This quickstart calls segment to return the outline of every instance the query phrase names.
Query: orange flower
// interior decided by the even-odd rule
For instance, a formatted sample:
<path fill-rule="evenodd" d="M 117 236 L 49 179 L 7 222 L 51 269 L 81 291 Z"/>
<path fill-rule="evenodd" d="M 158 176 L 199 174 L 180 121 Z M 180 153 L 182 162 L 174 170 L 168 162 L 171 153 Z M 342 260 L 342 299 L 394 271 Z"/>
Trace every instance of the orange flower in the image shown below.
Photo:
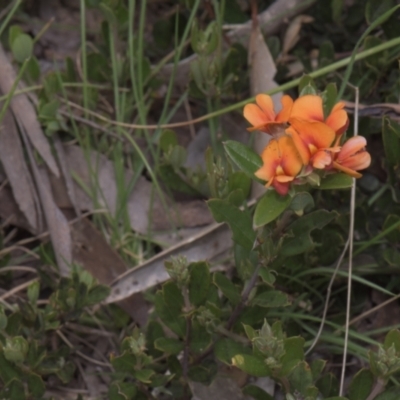
<path fill-rule="evenodd" d="M 342 171 L 351 176 L 359 179 L 362 175 L 355 171 L 361 170 L 366 168 L 370 165 L 371 161 L 371 155 L 364 149 L 367 143 L 365 138 L 361 136 L 356 136 L 351 138 L 345 143 L 333 162 L 333 167 L 338 170 Z"/>
<path fill-rule="evenodd" d="M 277 128 L 286 124 L 289 118 L 293 103 L 292 97 L 285 95 L 281 98 L 282 110 L 278 113 L 274 112 L 274 107 L 272 99 L 269 95 L 261 94 L 256 96 L 256 104 L 247 104 L 244 108 L 244 117 L 254 126 L 247 129 L 250 131 L 259 130 L 269 134 L 273 135 Z"/>
<path fill-rule="evenodd" d="M 289 120 L 291 124 L 292 119 L 299 119 L 311 121 L 318 121 L 323 122 L 336 132 L 337 135 L 341 135 L 348 128 L 349 121 L 347 113 L 344 109 L 344 102 L 339 102 L 335 105 L 325 120 L 324 116 L 323 107 L 323 102 L 321 97 L 317 95 L 304 95 L 295 100 L 293 104 Z"/>
<path fill-rule="evenodd" d="M 332 163 L 332 152 L 337 152 L 341 149 L 338 147 L 331 147 L 336 137 L 334 130 L 322 122 L 314 121 L 307 121 L 294 118 L 291 121 L 292 126 L 286 130 L 288 134 L 290 134 L 297 149 L 304 165 L 311 164 L 313 168 L 324 169 Z"/>
<path fill-rule="evenodd" d="M 278 193 L 285 196 L 288 192 L 290 184 L 300 172 L 303 166 L 303 164 L 292 138 L 289 136 L 283 136 L 278 139 L 271 140 L 264 150 L 261 156 L 263 161 L 263 166 L 254 174 L 261 179 L 267 181 L 266 187 L 273 186 Z"/>

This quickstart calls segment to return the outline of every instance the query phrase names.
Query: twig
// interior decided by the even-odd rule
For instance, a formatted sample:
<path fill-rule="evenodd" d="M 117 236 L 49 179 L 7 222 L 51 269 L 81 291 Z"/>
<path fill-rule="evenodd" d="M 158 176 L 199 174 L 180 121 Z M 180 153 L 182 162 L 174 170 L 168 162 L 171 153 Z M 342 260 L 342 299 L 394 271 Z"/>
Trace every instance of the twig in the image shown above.
<path fill-rule="evenodd" d="M 245 306 L 246 304 L 251 291 L 255 285 L 261 268 L 261 264 L 258 264 L 253 273 L 248 283 L 248 284 L 244 290 L 241 297 L 241 300 L 232 313 L 226 325 L 226 329 L 231 329 L 231 328 L 236 321 L 236 320 Z"/>
<path fill-rule="evenodd" d="M 27 266 L 5 266 L 7 267 L 3 267 L 0 269 L 0 273 L 2 273 L 10 271 L 21 271 L 28 272 L 37 273 L 37 271 L 35 268 Z"/>
<path fill-rule="evenodd" d="M 346 319 L 345 330 L 344 347 L 342 365 L 342 370 L 341 375 L 339 396 L 343 396 L 346 365 L 346 361 L 348 349 L 348 341 L 350 325 L 351 300 L 352 280 L 352 264 L 353 252 L 355 211 L 356 185 L 355 178 L 353 178 L 353 182 L 351 190 L 350 213 L 349 240 L 348 275 L 347 300 L 346 311 Z M 355 87 L 355 102 L 354 125 L 354 136 L 358 136 L 358 115 L 359 93 L 358 87 Z"/>
<path fill-rule="evenodd" d="M 373 389 L 366 400 L 372 400 L 376 398 L 376 396 L 380 394 L 384 389 L 386 384 L 385 383 L 382 379 L 378 378 L 378 379 Z"/>
<path fill-rule="evenodd" d="M 4 300 L 13 295 L 23 290 L 29 286 L 31 284 L 39 280 L 36 278 L 34 279 L 33 279 L 17 286 L 8 291 L 1 296 L 0 295 L 0 300 Z"/>
<path fill-rule="evenodd" d="M 56 330 L 56 334 L 65 342 L 70 349 L 75 351 L 75 353 L 85 360 L 97 365 L 110 368 L 112 370 L 114 369 L 110 363 L 106 363 L 92 358 L 75 349 L 73 345 L 65 336 L 60 330 Z"/>
<path fill-rule="evenodd" d="M 349 325 L 351 325 L 363 319 L 369 315 L 375 312 L 389 304 L 399 299 L 400 298 L 400 294 L 397 295 L 389 299 L 382 303 L 381 303 L 365 312 L 358 316 L 352 319 L 349 323 Z"/>
<path fill-rule="evenodd" d="M 306 356 L 310 353 L 317 343 L 322 333 L 323 328 L 326 321 L 326 317 L 329 306 L 330 296 L 331 298 L 332 287 L 341 264 L 349 246 L 349 239 L 348 239 L 342 252 L 338 260 L 334 271 L 331 278 L 328 286 L 327 291 L 324 307 L 322 318 L 319 329 L 314 340 L 310 346 L 305 353 Z"/>

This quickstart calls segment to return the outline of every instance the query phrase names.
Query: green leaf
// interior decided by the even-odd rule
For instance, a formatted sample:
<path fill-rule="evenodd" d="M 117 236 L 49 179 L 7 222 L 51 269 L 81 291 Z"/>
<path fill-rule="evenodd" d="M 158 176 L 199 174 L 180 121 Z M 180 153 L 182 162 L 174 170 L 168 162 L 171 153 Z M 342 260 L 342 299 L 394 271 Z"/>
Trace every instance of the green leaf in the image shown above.
<path fill-rule="evenodd" d="M 332 373 L 328 373 L 317 380 L 316 385 L 320 391 L 324 398 L 327 397 L 332 396 L 339 392 L 339 384 L 337 379 Z"/>
<path fill-rule="evenodd" d="M 9 29 L 9 34 L 8 43 L 10 48 L 12 48 L 12 45 L 15 39 L 22 34 L 24 34 L 24 32 L 22 28 L 20 26 L 16 25 L 12 25 Z"/>
<path fill-rule="evenodd" d="M 263 163 L 261 157 L 247 146 L 235 141 L 227 141 L 224 143 L 224 147 L 228 155 L 232 160 L 239 168 L 240 170 L 244 172 L 252 178 L 255 179 L 254 173 L 259 169 L 260 169 Z"/>
<path fill-rule="evenodd" d="M 293 367 L 299 362 L 304 360 L 304 338 L 296 336 L 298 337 L 292 337 L 284 339 L 284 345 L 285 353 L 280 360 L 282 364 L 282 374 L 285 375 L 289 374 Z"/>
<path fill-rule="evenodd" d="M 232 192 L 240 188 L 243 193 L 244 199 L 245 197 L 246 199 L 250 192 L 252 182 L 248 175 L 246 174 L 242 171 L 236 171 L 229 176 L 228 181 L 228 186 L 229 192 Z"/>
<path fill-rule="evenodd" d="M 32 305 L 36 305 L 36 302 L 38 298 L 40 289 L 40 285 L 39 281 L 35 281 L 30 284 L 27 290 L 27 294 L 29 301 Z"/>
<path fill-rule="evenodd" d="M 155 348 L 163 352 L 176 355 L 177 354 L 178 354 L 183 350 L 184 346 L 183 342 L 182 342 L 178 340 L 179 339 L 162 337 L 157 339 L 154 343 Z"/>
<path fill-rule="evenodd" d="M 388 229 L 393 225 L 398 224 L 400 220 L 400 216 L 399 216 L 395 214 L 391 214 L 387 215 L 382 228 L 382 231 L 386 231 Z M 385 235 L 386 238 L 394 245 L 400 242 L 400 225 L 398 225 L 397 228 L 390 232 Z"/>
<path fill-rule="evenodd" d="M 290 305 L 290 301 L 289 300 L 288 295 L 278 290 L 268 290 L 255 297 L 252 301 L 252 305 L 258 305 L 262 307 L 270 308 L 283 307 Z"/>
<path fill-rule="evenodd" d="M 134 376 L 140 381 L 144 383 L 150 383 L 151 381 L 151 379 L 150 379 L 155 373 L 153 370 L 149 369 L 142 369 L 135 371 Z"/>
<path fill-rule="evenodd" d="M 313 386 L 313 379 L 311 370 L 309 366 L 306 362 L 302 361 L 303 362 L 298 363 L 296 367 L 292 369 L 292 370 L 288 376 L 289 381 L 291 386 L 291 390 L 296 390 L 301 394 L 305 395 L 308 389 Z"/>
<path fill-rule="evenodd" d="M 6 338 L 6 344 L 3 349 L 4 355 L 7 360 L 16 363 L 20 363 L 24 362 L 29 348 L 28 342 L 21 336 L 15 336 L 17 337 Z"/>
<path fill-rule="evenodd" d="M 189 265 L 189 283 L 188 287 L 190 303 L 195 306 L 199 306 L 203 304 L 207 298 L 208 292 L 211 282 L 211 277 L 208 263 L 204 262 L 194 262 Z"/>
<path fill-rule="evenodd" d="M 307 192 L 300 192 L 295 195 L 292 200 L 290 205 L 290 209 L 294 211 L 298 216 L 302 216 L 304 213 L 306 209 L 310 209 L 314 207 L 314 201 L 312 196 Z"/>
<path fill-rule="evenodd" d="M 213 281 L 214 283 L 222 292 L 233 305 L 237 305 L 240 302 L 241 298 L 240 293 L 237 287 L 233 284 L 231 280 L 226 277 L 225 275 L 220 272 L 216 272 L 213 277 Z"/>
<path fill-rule="evenodd" d="M 6 386 L 4 392 L 7 393 L 6 397 L 1 397 L 3 398 L 13 400 L 25 400 L 26 398 L 24 387 L 24 386 L 21 380 L 14 379 Z"/>
<path fill-rule="evenodd" d="M 180 337 L 184 337 L 186 333 L 186 321 L 182 314 L 182 310 L 184 303 L 182 294 L 180 290 L 174 282 L 168 282 L 163 285 L 162 290 L 157 292 L 155 296 L 155 309 L 160 319 L 174 332 Z"/>
<path fill-rule="evenodd" d="M 229 338 L 224 338 L 217 341 L 214 348 L 215 356 L 221 361 L 226 364 L 231 365 L 233 357 L 239 354 L 251 354 L 252 350 L 248 347 Z"/>
<path fill-rule="evenodd" d="M 249 384 L 242 389 L 243 394 L 250 396 L 255 399 L 258 400 L 273 400 L 273 397 L 265 391 L 258 386 Z"/>
<path fill-rule="evenodd" d="M 86 298 L 86 305 L 94 305 L 99 303 L 104 300 L 108 296 L 110 292 L 110 288 L 108 286 L 102 285 L 95 285 L 89 292 Z"/>
<path fill-rule="evenodd" d="M 331 0 L 331 4 L 332 16 L 333 21 L 338 24 L 340 22 L 340 18 L 342 13 L 344 2 L 344 0 Z"/>
<path fill-rule="evenodd" d="M 386 390 L 373 399 L 375 400 L 398 400 L 400 397 L 400 388 L 398 387 L 391 387 L 390 389 Z"/>
<path fill-rule="evenodd" d="M 119 356 L 112 356 L 111 359 L 111 363 L 117 372 L 132 374 L 134 370 L 134 367 L 136 363 L 136 358 L 134 355 L 130 354 L 126 351 L 124 353 Z"/>
<path fill-rule="evenodd" d="M 304 75 L 300 80 L 298 89 L 299 91 L 299 97 L 309 94 L 313 94 L 313 95 L 317 94 L 317 89 L 314 81 L 312 77 L 308 75 Z"/>
<path fill-rule="evenodd" d="M 249 325 L 243 324 L 244 329 L 246 334 L 250 341 L 252 341 L 254 338 L 259 336 L 255 329 L 253 328 Z"/>
<path fill-rule="evenodd" d="M 336 174 L 331 174 L 322 179 L 321 183 L 320 184 L 317 188 L 318 189 L 323 190 L 346 189 L 351 187 L 352 186 L 353 178 L 350 176 L 343 173 L 334 173 Z"/>
<path fill-rule="evenodd" d="M 33 43 L 32 39 L 29 35 L 25 34 L 20 34 L 13 40 L 11 48 L 14 56 L 15 60 L 21 63 L 31 57 L 33 48 Z"/>
<path fill-rule="evenodd" d="M 336 102 L 337 94 L 337 88 L 335 83 L 329 83 L 326 87 L 325 91 L 322 94 L 323 104 L 324 114 L 325 118 L 327 118 L 331 112 Z M 330 43 L 332 47 L 332 45 L 329 41 L 328 43 Z"/>
<path fill-rule="evenodd" d="M 111 400 L 130 400 L 134 399 L 137 392 L 136 386 L 133 383 L 129 382 L 125 382 L 113 381 L 110 386 L 109 389 L 108 394 L 108 398 Z"/>
<path fill-rule="evenodd" d="M 331 397 L 324 399 L 327 400 L 348 400 L 348 398 L 347 397 L 337 396 L 333 396 L 335 397 Z"/>
<path fill-rule="evenodd" d="M 393 168 L 400 164 L 400 140 L 398 132 L 400 132 L 400 125 L 397 123 L 386 117 L 383 120 L 383 129 L 382 133 L 384 149 L 385 151 L 386 159 L 390 167 Z"/>
<path fill-rule="evenodd" d="M 177 137 L 176 133 L 172 130 L 167 129 L 162 131 L 159 141 L 159 145 L 162 150 L 162 151 L 166 152 L 168 151 L 170 147 L 175 147 L 178 143 Z"/>
<path fill-rule="evenodd" d="M 0 305 L 0 330 L 4 330 L 6 328 L 8 321 L 8 319 L 4 311 L 4 309 L 2 305 Z"/>
<path fill-rule="evenodd" d="M 66 384 L 70 382 L 74 375 L 76 369 L 75 364 L 71 361 L 67 361 L 62 368 L 57 371 L 56 372 L 57 377 L 60 379 L 63 384 Z"/>
<path fill-rule="evenodd" d="M 207 203 L 213 215 L 214 219 L 218 222 L 227 222 L 231 229 L 233 236 L 233 240 L 249 251 L 252 249 L 256 238 L 256 234 L 253 229 L 250 213 L 247 211 L 243 211 L 226 201 L 218 199 L 211 199 Z"/>
<path fill-rule="evenodd" d="M 349 400 L 366 400 L 371 392 L 373 387 L 374 379 L 372 372 L 368 369 L 361 369 L 353 378 L 350 384 L 349 389 Z"/>
<path fill-rule="evenodd" d="M 259 201 L 256 207 L 254 215 L 253 222 L 255 228 L 261 227 L 271 222 L 277 218 L 280 214 L 288 208 L 290 204 L 292 199 L 289 195 L 283 196 L 279 195 L 275 190 L 269 190 Z"/>
<path fill-rule="evenodd" d="M 394 330 L 389 331 L 385 338 L 383 346 L 385 350 L 388 350 L 393 344 L 397 352 L 400 352 L 400 331 L 396 329 L 392 329 Z"/>
<path fill-rule="evenodd" d="M 240 369 L 250 375 L 259 377 L 270 376 L 271 374 L 270 368 L 266 365 L 263 359 L 254 355 L 244 354 L 239 354 L 234 356 L 232 360 L 232 364 Z"/>
<path fill-rule="evenodd" d="M 370 24 L 382 15 L 388 11 L 395 5 L 393 0 L 378 0 L 380 1 L 373 0 L 369 0 L 366 2 L 365 9 L 365 16 L 368 23 L 369 24 Z"/>
<path fill-rule="evenodd" d="M 168 164 L 162 164 L 164 165 L 159 165 L 158 172 L 162 181 L 171 189 L 181 193 L 185 193 L 191 195 L 198 195 L 198 191 L 194 188 L 182 178 L 182 176 L 175 171 L 173 166 Z"/>
<path fill-rule="evenodd" d="M 317 210 L 306 215 L 296 220 L 287 228 L 287 232 L 292 232 L 293 237 L 288 238 L 284 241 L 281 252 L 281 255 L 287 257 L 303 253 L 312 249 L 314 244 L 310 236 L 310 232 L 315 229 L 321 229 L 334 219 L 338 214 L 335 212 L 330 212 L 326 210 Z"/>
<path fill-rule="evenodd" d="M 190 340 L 190 350 L 194 353 L 200 354 L 204 352 L 208 348 L 211 343 L 211 336 L 209 332 L 205 328 L 204 330 L 204 325 L 200 324 L 197 320 L 192 321 L 192 326 Z"/>
<path fill-rule="evenodd" d="M 42 379 L 40 376 L 32 372 L 30 372 L 27 381 L 29 390 L 35 398 L 40 398 L 44 395 L 46 388 Z"/>
<path fill-rule="evenodd" d="M 8 384 L 10 382 L 14 379 L 21 379 L 22 377 L 22 372 L 12 363 L 7 360 L 4 356 L 2 352 L 0 352 L 0 377 L 4 384 Z"/>
<path fill-rule="evenodd" d="M 317 359 L 315 360 L 313 360 L 310 365 L 314 381 L 316 381 L 320 376 L 324 368 L 325 368 L 326 362 L 325 360 Z"/>
<path fill-rule="evenodd" d="M 195 365 L 189 368 L 188 377 L 193 381 L 202 383 L 208 385 L 213 381 L 217 373 L 218 369 L 216 363 L 210 360 L 205 360 L 207 361 L 203 361 L 201 365 Z"/>

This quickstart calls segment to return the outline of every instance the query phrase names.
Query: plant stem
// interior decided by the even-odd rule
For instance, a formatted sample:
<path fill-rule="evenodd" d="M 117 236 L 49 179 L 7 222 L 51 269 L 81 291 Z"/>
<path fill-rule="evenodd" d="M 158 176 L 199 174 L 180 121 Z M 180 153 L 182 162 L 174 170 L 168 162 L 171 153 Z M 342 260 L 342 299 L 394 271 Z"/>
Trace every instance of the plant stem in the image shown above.
<path fill-rule="evenodd" d="M 378 378 L 373 388 L 373 389 L 366 400 L 371 400 L 375 399 L 377 395 L 378 395 L 384 390 L 386 383 L 380 378 Z"/>
<path fill-rule="evenodd" d="M 258 264 L 253 273 L 247 285 L 242 294 L 241 300 L 240 302 L 233 311 L 226 325 L 226 329 L 229 330 L 233 325 L 245 306 L 251 291 L 255 285 L 256 282 L 261 268 L 261 264 Z"/>

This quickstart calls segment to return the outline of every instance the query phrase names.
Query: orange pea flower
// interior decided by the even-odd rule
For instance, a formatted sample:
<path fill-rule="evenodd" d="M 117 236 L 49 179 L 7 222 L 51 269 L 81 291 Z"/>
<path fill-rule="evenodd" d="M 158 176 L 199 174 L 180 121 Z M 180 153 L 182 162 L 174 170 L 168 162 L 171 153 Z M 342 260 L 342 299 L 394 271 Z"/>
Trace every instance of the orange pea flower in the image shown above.
<path fill-rule="evenodd" d="M 315 121 L 309 121 L 293 118 L 291 118 L 291 126 L 286 130 L 292 137 L 304 165 L 310 164 L 313 167 L 319 169 L 324 169 L 332 163 L 332 153 L 340 151 L 340 147 L 331 147 L 336 137 L 335 131 L 323 122 Z"/>
<path fill-rule="evenodd" d="M 371 161 L 371 156 L 365 149 L 367 142 L 365 138 L 361 136 L 356 136 L 349 139 L 342 147 L 340 151 L 336 156 L 333 162 L 333 167 L 355 178 L 359 178 L 363 175 L 355 171 L 361 170 L 366 168 L 370 165 Z"/>
<path fill-rule="evenodd" d="M 292 109 L 293 101 L 291 97 L 285 94 L 281 99 L 282 109 L 280 112 L 276 113 L 274 107 L 272 99 L 269 95 L 261 94 L 256 96 L 256 104 L 247 104 L 244 108 L 244 117 L 254 126 L 247 129 L 250 131 L 259 130 L 272 135 L 282 126 L 284 126 L 288 121 Z"/>
<path fill-rule="evenodd" d="M 267 181 L 266 187 L 273 186 L 278 193 L 285 196 L 288 193 L 290 184 L 300 172 L 303 166 L 303 163 L 292 139 L 290 136 L 283 136 L 279 138 L 271 140 L 263 151 L 262 155 L 263 165 L 255 174 L 260 179 Z"/>
<path fill-rule="evenodd" d="M 349 121 L 347 113 L 344 109 L 344 102 L 338 102 L 333 108 L 327 118 L 324 117 L 323 106 L 323 101 L 321 97 L 317 95 L 304 95 L 295 100 L 292 107 L 289 122 L 292 122 L 292 119 L 299 119 L 311 121 L 318 121 L 323 122 L 332 129 L 337 135 L 341 135 L 348 128 Z"/>

